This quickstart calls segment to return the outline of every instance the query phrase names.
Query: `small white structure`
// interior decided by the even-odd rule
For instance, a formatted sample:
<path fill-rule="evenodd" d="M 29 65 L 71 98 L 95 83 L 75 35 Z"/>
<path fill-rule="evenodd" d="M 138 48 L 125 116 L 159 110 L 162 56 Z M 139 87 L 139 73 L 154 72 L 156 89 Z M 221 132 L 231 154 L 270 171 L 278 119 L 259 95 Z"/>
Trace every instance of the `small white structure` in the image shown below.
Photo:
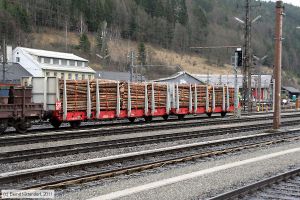
<path fill-rule="evenodd" d="M 22 47 L 16 47 L 13 51 L 13 62 L 17 63 L 30 73 L 34 77 L 56 77 L 68 80 L 75 79 L 73 80 L 94 79 L 95 71 L 88 66 L 88 60 L 85 59 L 70 53 L 66 53 L 51 51 L 35 49 L 28 48 Z"/>

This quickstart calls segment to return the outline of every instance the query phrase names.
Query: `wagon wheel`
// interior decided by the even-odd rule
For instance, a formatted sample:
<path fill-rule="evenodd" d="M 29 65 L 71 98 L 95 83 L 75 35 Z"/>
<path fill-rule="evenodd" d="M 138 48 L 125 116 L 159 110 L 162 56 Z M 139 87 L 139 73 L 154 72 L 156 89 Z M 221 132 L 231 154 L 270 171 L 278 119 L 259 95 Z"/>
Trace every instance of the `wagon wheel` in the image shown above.
<path fill-rule="evenodd" d="M 183 120 L 185 116 L 186 115 L 181 114 L 179 116 L 178 114 L 178 119 L 181 120 Z"/>
<path fill-rule="evenodd" d="M 129 117 L 128 119 L 132 124 L 134 122 L 136 118 L 134 117 Z"/>
<path fill-rule="evenodd" d="M 69 122 L 71 127 L 75 129 L 80 127 L 81 121 L 71 121 Z"/>
<path fill-rule="evenodd" d="M 26 122 L 17 122 L 14 126 L 14 127 L 18 133 L 22 133 L 22 134 L 27 132 L 28 129 L 28 125 L 27 127 Z"/>
<path fill-rule="evenodd" d="M 169 115 L 163 115 L 163 118 L 166 122 L 168 119 Z"/>
<path fill-rule="evenodd" d="M 206 113 L 209 118 L 212 116 L 212 113 Z"/>
<path fill-rule="evenodd" d="M 62 123 L 63 122 L 56 119 L 50 119 L 49 121 L 52 126 L 56 129 L 58 129 Z"/>
<path fill-rule="evenodd" d="M 3 134 L 7 128 L 8 127 L 8 123 L 7 120 L 1 120 L 0 123 L 0 134 Z"/>
<path fill-rule="evenodd" d="M 225 117 L 226 116 L 226 112 L 221 112 L 221 117 Z"/>
<path fill-rule="evenodd" d="M 151 117 L 153 116 L 146 116 L 144 118 L 146 123 L 147 122 L 151 122 L 153 118 Z"/>

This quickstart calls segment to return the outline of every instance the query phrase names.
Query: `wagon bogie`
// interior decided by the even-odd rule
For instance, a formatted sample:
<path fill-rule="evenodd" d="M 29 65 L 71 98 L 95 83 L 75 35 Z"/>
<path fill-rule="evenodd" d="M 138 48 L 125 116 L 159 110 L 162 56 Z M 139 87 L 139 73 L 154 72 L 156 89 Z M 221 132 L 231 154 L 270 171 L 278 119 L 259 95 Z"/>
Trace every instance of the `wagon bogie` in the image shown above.
<path fill-rule="evenodd" d="M 69 123 L 72 128 L 76 129 L 80 127 L 81 123 L 81 121 L 70 121 Z"/>
<path fill-rule="evenodd" d="M 8 120 L 4 119 L 0 120 L 0 134 L 3 134 L 7 128 L 8 126 Z"/>

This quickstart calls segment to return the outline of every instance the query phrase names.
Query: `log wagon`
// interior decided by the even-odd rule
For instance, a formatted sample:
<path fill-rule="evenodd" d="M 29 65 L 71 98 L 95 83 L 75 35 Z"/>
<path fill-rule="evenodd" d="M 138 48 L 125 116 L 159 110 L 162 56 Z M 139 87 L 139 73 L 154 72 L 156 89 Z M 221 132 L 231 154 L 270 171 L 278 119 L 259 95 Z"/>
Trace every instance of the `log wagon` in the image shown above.
<path fill-rule="evenodd" d="M 148 82 L 138 83 L 134 83 L 122 81 L 102 80 L 98 79 L 90 80 L 61 80 L 54 77 L 40 78 L 32 78 L 32 94 L 34 102 L 43 104 L 45 116 L 54 127 L 58 128 L 62 122 L 69 122 L 73 128 L 79 127 L 82 121 L 99 120 L 129 119 L 132 123 L 137 118 L 144 118 L 147 122 L 151 121 L 153 117 L 163 117 L 166 121 L 170 115 L 176 115 L 180 119 L 189 114 L 206 114 L 210 117 L 212 113 L 220 113 L 223 117 L 228 112 L 234 111 L 233 102 L 233 89 L 225 85 L 221 86 L 182 84 L 175 84 Z"/>
<path fill-rule="evenodd" d="M 32 103 L 32 88 L 23 86 L 6 84 L 0 84 L 0 135 L 9 127 L 14 127 L 18 133 L 22 133 L 26 132 L 31 126 L 31 120 L 41 119 L 43 115 L 43 109 L 42 104 Z"/>

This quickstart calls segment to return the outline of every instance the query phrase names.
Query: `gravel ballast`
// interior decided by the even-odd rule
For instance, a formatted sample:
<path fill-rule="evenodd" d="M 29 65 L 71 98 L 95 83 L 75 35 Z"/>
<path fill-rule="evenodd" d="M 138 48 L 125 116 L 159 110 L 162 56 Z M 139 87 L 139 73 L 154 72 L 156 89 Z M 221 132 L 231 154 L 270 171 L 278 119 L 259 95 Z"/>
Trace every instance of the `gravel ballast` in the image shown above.
<path fill-rule="evenodd" d="M 218 194 L 250 183 L 279 173 L 300 166 L 299 152 L 281 156 L 234 168 L 207 175 L 181 182 L 128 196 L 120 199 L 175 199 L 201 199 L 213 196 Z M 269 147 L 247 151 L 243 151 L 239 153 L 208 159 L 168 166 L 143 172 L 137 174 L 121 176 L 106 180 L 91 183 L 87 183 L 78 191 L 78 186 L 61 192 L 58 191 L 59 198 L 66 199 L 85 199 L 140 185 L 197 171 L 233 162 L 256 157 L 285 150 L 299 147 L 300 141 L 295 142 L 280 144 Z"/>
<path fill-rule="evenodd" d="M 206 137 L 202 137 L 185 140 L 182 140 L 167 142 L 152 144 L 143 145 L 131 147 L 127 147 L 115 149 L 108 149 L 96 152 L 82 153 L 71 155 L 59 157 L 55 157 L 42 159 L 35 159 L 27 161 L 20 162 L 14 163 L 0 164 L 0 173 L 19 170 L 31 168 L 41 167 L 43 166 L 59 164 L 76 161 L 89 159 L 103 157 L 120 154 L 132 152 L 136 152 L 140 151 L 160 148 L 167 147 L 184 144 L 188 144 L 197 142 L 210 141 L 220 139 L 230 138 L 234 137 L 250 135 L 263 132 L 261 131 L 248 131 L 250 132 L 236 133 L 229 133 L 222 135 Z"/>

